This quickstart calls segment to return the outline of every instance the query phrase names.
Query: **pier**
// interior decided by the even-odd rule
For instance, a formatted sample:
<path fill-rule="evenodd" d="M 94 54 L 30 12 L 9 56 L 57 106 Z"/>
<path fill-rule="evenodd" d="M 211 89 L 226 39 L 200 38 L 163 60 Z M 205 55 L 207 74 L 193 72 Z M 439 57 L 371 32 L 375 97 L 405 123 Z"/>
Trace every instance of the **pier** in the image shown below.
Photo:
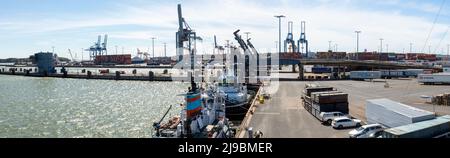
<path fill-rule="evenodd" d="M 0 72 L 0 75 L 14 75 L 18 76 L 35 77 L 40 77 L 61 78 L 82 79 L 86 79 L 107 80 L 118 80 L 139 81 L 152 81 L 167 82 L 171 82 L 175 80 L 181 81 L 184 79 L 181 77 L 162 76 L 150 75 L 150 74 L 146 76 L 138 75 L 130 75 L 98 74 L 90 74 L 92 75 L 86 74 L 47 74 L 47 75 L 35 73 L 31 73 L 29 74 L 21 72 L 17 72 L 13 73 L 9 72 Z"/>
<path fill-rule="evenodd" d="M 448 86 L 444 85 L 438 86 L 431 86 L 421 85 L 417 83 L 417 79 L 412 78 L 396 79 L 387 80 L 391 88 L 385 88 L 385 80 L 365 81 L 350 81 L 352 80 L 336 81 L 306 82 L 280 81 L 280 86 L 278 91 L 262 104 L 255 102 L 243 122 L 241 129 L 247 129 L 252 127 L 253 131 L 260 131 L 268 138 L 347 138 L 350 129 L 337 130 L 322 124 L 313 116 L 304 109 L 300 97 L 304 86 L 309 83 L 316 83 L 325 86 L 330 86 L 349 94 L 349 101 L 350 115 L 355 118 L 365 121 L 365 100 L 377 98 L 388 98 L 422 109 L 430 111 L 434 111 L 439 115 L 443 115 L 450 114 L 450 107 L 446 106 L 440 106 L 434 107 L 421 98 L 421 95 L 437 95 L 448 91 Z M 241 131 L 238 135 L 239 138 L 247 138 L 249 133 Z M 295 76 L 295 74 L 280 74 L 286 78 L 290 76 Z"/>

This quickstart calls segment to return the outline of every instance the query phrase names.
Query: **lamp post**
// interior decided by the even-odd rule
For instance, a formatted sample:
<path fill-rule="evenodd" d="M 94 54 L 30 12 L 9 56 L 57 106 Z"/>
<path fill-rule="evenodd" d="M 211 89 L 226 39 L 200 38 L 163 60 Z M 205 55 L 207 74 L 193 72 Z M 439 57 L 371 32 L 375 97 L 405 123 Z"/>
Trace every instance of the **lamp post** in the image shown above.
<path fill-rule="evenodd" d="M 329 43 L 329 51 L 332 51 L 331 45 L 332 41 L 328 41 Z"/>
<path fill-rule="evenodd" d="M 383 40 L 385 39 L 381 38 L 380 39 L 380 53 L 384 52 L 383 51 Z"/>
<path fill-rule="evenodd" d="M 168 43 L 164 43 L 164 57 L 167 57 L 167 55 L 166 52 L 167 54 L 166 49 L 166 44 Z"/>
<path fill-rule="evenodd" d="M 357 35 L 357 40 L 356 49 L 356 53 L 360 52 L 359 51 L 359 34 L 362 32 L 360 31 L 355 31 L 355 32 Z"/>
<path fill-rule="evenodd" d="M 154 44 L 154 40 L 157 38 L 153 37 L 151 38 L 152 40 L 152 55 L 154 59 L 155 57 Z"/>
<path fill-rule="evenodd" d="M 413 45 L 413 43 L 410 43 L 410 52 L 408 53 L 413 53 L 412 49 Z"/>
<path fill-rule="evenodd" d="M 280 48 L 281 44 L 281 18 L 285 18 L 285 16 L 283 15 L 277 15 L 273 17 L 278 18 L 279 22 L 279 38 L 278 43 L 279 41 L 278 47 L 279 45 L 278 49 L 279 47 L 278 51 L 279 49 L 279 53 L 281 53 L 281 46 Z"/>

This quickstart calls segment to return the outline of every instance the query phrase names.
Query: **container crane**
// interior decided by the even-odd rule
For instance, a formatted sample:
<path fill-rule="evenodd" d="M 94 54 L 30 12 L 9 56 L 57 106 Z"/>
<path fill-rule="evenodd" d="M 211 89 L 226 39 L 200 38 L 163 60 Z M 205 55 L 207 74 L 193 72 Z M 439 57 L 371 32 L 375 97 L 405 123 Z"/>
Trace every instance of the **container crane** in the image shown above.
<path fill-rule="evenodd" d="M 298 41 L 298 52 L 306 54 L 305 55 L 305 57 L 308 57 L 309 49 L 308 44 L 308 40 L 306 38 L 306 23 L 307 22 L 303 21 L 301 23 L 301 32 L 300 39 Z"/>
<path fill-rule="evenodd" d="M 177 33 L 176 34 L 176 45 L 178 60 L 178 62 L 182 61 L 183 59 L 184 50 L 187 49 L 191 52 L 188 53 L 193 56 L 197 53 L 195 53 L 196 49 L 195 46 L 197 38 L 198 39 L 202 40 L 201 39 L 200 37 L 197 37 L 196 32 L 193 31 L 187 23 L 185 19 L 182 15 L 182 11 L 181 4 L 178 4 L 178 13 L 179 29 Z M 185 47 L 185 42 L 187 42 L 187 47 Z M 191 66 L 193 70 L 194 65 L 192 64 Z M 193 60 L 193 59 L 194 58 L 190 59 Z"/>
<path fill-rule="evenodd" d="M 284 43 L 284 52 L 295 52 L 297 50 L 295 42 L 293 35 L 293 22 L 291 21 L 289 22 L 288 23 L 288 34 L 286 39 Z"/>
<path fill-rule="evenodd" d="M 96 56 L 101 55 L 107 55 L 107 41 L 108 35 L 105 35 L 104 37 L 104 41 L 103 43 L 101 42 L 102 38 L 101 34 L 100 36 L 99 34 L 97 42 L 92 46 L 88 49 L 85 50 L 90 52 L 90 59 L 91 61 L 95 59 Z"/>

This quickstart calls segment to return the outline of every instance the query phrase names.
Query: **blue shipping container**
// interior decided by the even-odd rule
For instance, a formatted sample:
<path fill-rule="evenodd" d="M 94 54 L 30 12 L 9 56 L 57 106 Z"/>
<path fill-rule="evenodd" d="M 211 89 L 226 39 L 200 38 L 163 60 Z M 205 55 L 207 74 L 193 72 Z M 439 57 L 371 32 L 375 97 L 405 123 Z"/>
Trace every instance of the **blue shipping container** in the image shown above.
<path fill-rule="evenodd" d="M 331 68 L 323 67 L 313 67 L 312 69 L 312 73 L 331 73 L 332 71 L 332 69 Z"/>

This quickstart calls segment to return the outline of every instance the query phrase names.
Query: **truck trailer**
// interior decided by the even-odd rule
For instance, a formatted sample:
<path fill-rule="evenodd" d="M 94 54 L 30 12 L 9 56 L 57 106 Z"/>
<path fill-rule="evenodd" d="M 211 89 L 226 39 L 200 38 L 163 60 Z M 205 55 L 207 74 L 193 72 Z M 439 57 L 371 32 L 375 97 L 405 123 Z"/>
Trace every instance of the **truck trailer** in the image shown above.
<path fill-rule="evenodd" d="M 420 74 L 418 78 L 418 82 L 426 85 L 433 84 L 450 84 L 450 73 L 439 73 L 435 74 Z"/>

